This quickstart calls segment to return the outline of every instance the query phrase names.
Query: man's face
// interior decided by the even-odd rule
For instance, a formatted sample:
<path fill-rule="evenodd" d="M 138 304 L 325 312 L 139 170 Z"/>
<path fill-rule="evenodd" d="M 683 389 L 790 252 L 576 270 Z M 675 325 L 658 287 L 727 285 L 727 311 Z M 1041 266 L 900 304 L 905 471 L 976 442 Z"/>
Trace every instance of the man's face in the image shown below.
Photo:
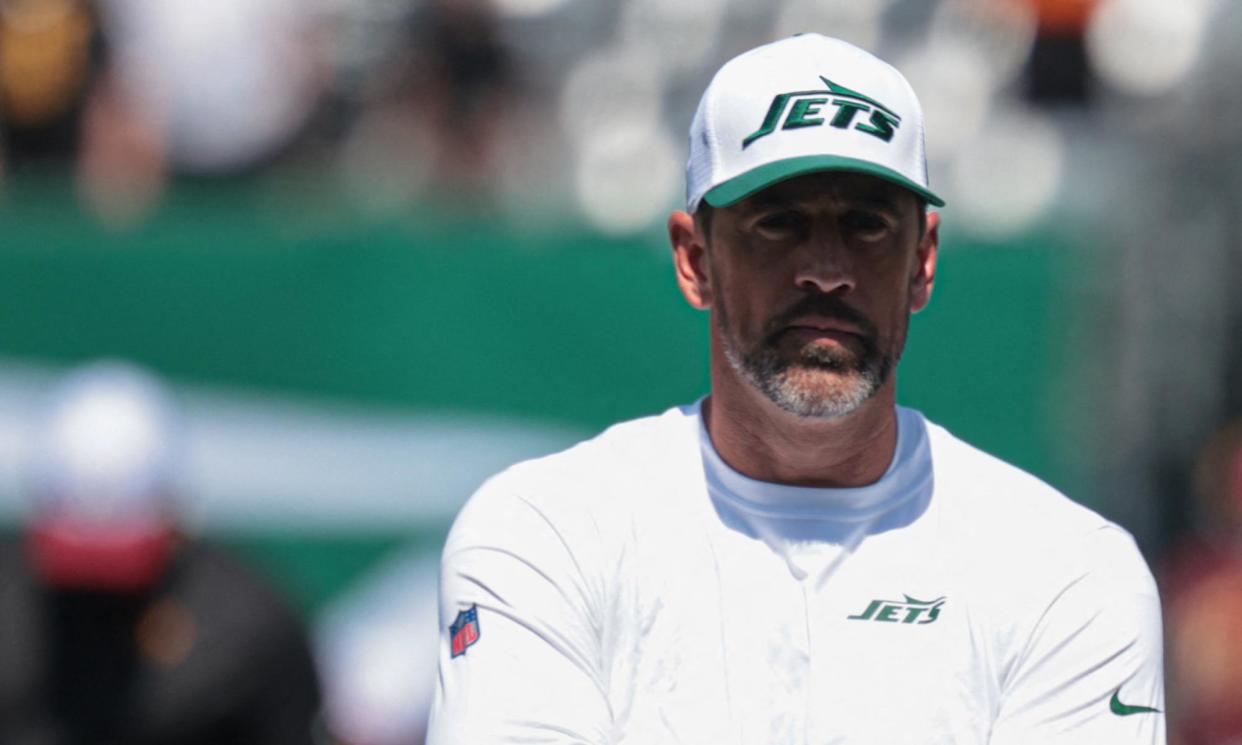
<path fill-rule="evenodd" d="M 708 279 L 714 338 L 733 371 L 783 409 L 803 417 L 833 418 L 848 414 L 875 395 L 889 379 L 904 349 L 910 314 L 928 303 L 935 262 L 935 215 L 925 224 L 920 203 L 911 193 L 884 180 L 859 174 L 807 174 L 775 185 L 731 207 L 715 210 L 705 239 L 704 268 Z"/>

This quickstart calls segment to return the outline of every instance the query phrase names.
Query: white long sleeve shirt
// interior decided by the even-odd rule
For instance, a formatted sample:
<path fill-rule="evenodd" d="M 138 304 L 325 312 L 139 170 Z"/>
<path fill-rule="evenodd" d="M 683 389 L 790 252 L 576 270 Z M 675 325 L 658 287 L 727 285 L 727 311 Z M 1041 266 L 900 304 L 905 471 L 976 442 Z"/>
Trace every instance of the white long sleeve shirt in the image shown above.
<path fill-rule="evenodd" d="M 563 453 L 517 465 L 489 481 L 472 497 L 455 522 L 442 558 L 440 622 L 443 632 L 430 745 L 533 743 L 657 745 L 828 745 L 834 743 L 935 745 L 1164 744 L 1160 603 L 1150 573 L 1128 533 L 1025 473 L 969 446 L 912 410 L 898 408 L 899 441 L 893 462 L 878 483 L 855 489 L 816 489 L 757 482 L 734 471 L 715 454 L 696 404 L 617 426 Z"/>

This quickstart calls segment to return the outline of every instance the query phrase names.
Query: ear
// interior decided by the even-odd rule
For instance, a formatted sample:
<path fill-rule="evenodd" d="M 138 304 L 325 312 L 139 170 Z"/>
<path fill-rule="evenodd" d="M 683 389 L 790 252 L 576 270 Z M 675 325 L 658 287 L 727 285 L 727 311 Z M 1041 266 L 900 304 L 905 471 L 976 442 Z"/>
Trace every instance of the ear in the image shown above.
<path fill-rule="evenodd" d="M 712 304 L 712 289 L 706 264 L 708 260 L 706 239 L 693 216 L 684 211 L 675 211 L 670 217 L 668 223 L 669 238 L 672 246 L 676 277 L 678 285 L 689 304 L 696 309 L 703 310 L 710 308 Z"/>
<path fill-rule="evenodd" d="M 920 240 L 917 252 L 915 269 L 911 281 L 911 312 L 919 312 L 929 304 L 934 286 L 938 258 L 940 213 L 931 212 L 927 216 L 926 230 Z"/>

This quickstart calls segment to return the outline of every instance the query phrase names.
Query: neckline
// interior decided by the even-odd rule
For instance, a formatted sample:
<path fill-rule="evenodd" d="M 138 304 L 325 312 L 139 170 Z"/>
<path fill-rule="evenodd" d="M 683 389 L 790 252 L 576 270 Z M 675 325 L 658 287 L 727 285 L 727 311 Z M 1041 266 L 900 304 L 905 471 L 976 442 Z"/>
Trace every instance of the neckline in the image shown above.
<path fill-rule="evenodd" d="M 692 411 L 696 419 L 705 477 L 710 492 L 746 512 L 767 517 L 841 521 L 867 520 L 887 512 L 921 493 L 931 480 L 930 458 L 925 422 L 916 411 L 897 406 L 898 437 L 893 457 L 881 478 L 872 484 L 860 487 L 834 488 L 797 486 L 753 479 L 735 470 L 721 458 L 712 442 L 703 419 L 700 400 Z"/>

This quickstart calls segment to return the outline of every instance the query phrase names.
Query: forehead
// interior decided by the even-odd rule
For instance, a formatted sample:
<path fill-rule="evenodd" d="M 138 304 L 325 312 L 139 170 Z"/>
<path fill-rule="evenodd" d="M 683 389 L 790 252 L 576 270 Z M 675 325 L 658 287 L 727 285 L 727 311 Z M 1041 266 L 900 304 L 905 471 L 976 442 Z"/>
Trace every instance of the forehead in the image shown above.
<path fill-rule="evenodd" d="M 735 205 L 742 212 L 778 205 L 811 207 L 836 204 L 862 204 L 889 209 L 903 215 L 916 209 L 918 200 L 910 191 L 891 182 L 871 175 L 848 172 L 819 172 L 795 177 L 770 186 L 748 197 Z"/>

